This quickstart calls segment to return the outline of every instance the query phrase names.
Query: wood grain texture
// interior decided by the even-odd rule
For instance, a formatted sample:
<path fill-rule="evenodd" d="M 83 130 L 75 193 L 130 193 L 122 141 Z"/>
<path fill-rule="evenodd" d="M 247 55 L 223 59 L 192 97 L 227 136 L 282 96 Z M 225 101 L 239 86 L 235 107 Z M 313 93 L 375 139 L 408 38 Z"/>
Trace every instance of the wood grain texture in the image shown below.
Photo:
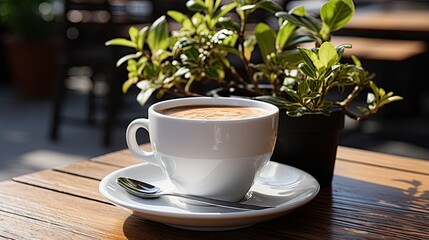
<path fill-rule="evenodd" d="M 36 231 L 31 231 L 32 235 L 32 239 L 45 239 L 47 236 L 55 234 L 57 229 L 61 229 L 70 235 L 83 236 L 82 239 L 88 238 L 99 239 L 124 239 L 123 226 L 124 221 L 129 217 L 130 212 L 109 205 L 48 190 L 14 182 L 4 182 L 0 184 L 0 208 L 2 213 L 17 218 L 21 216 L 26 223 L 23 228 L 9 227 L 7 230 L 11 236 L 19 236 L 15 239 L 24 239 L 23 234 L 29 230 L 28 226 L 34 225 L 31 223 L 35 221 L 47 227 Z M 135 231 L 133 236 L 138 237 L 140 232 Z M 2 220 L 2 226 L 6 225 L 4 220 Z M 14 191 L 8 191 L 8 189 L 14 189 Z"/>
<path fill-rule="evenodd" d="M 122 167 L 115 165 L 101 164 L 96 162 L 90 161 L 80 161 L 82 162 L 73 163 L 69 165 L 61 167 L 55 168 L 55 170 L 60 171 L 67 172 L 67 173 L 81 176 L 94 179 L 100 180 L 109 173 L 119 169 Z"/>
<path fill-rule="evenodd" d="M 357 162 L 363 164 L 379 166 L 379 167 L 397 169 L 401 171 L 415 172 L 422 174 L 429 175 L 429 165 L 428 161 L 414 158 L 405 157 L 382 153 L 364 150 L 341 146 L 339 146 L 337 150 L 337 159 L 348 161 L 352 161 Z"/>
<path fill-rule="evenodd" d="M 143 161 L 139 159 L 131 154 L 131 153 L 128 149 L 120 151 L 111 153 L 97 157 L 90 159 L 93 161 L 97 162 L 101 162 L 107 164 L 124 167 L 140 163 Z M 150 145 L 145 143 L 142 147 L 142 148 L 148 151 L 150 151 Z"/>
<path fill-rule="evenodd" d="M 429 18 L 429 11 L 425 10 L 397 10 L 393 11 L 375 11 L 369 12 L 367 11 L 357 12 L 344 28 L 354 29 L 383 30 L 408 31 L 421 32 L 429 32 L 429 21 L 425 21 Z"/>
<path fill-rule="evenodd" d="M 100 181 L 84 177 L 77 176 L 73 174 L 65 174 L 65 173 L 52 170 L 43 171 L 14 178 L 13 180 L 16 182 L 22 183 L 56 191 L 67 194 L 77 196 L 94 200 L 102 202 L 109 203 L 98 191 L 99 182 Z"/>
<path fill-rule="evenodd" d="M 429 177 L 426 171 L 429 162 L 378 153 L 339 147 L 335 175 L 332 188 L 324 188 L 313 201 L 291 213 L 280 218 L 240 230 L 221 232 L 198 232 L 179 229 L 152 222 L 131 214 L 128 210 L 113 206 L 98 193 L 98 181 L 111 172 L 126 166 L 142 162 L 131 156 L 127 150 L 104 155 L 93 160 L 76 163 L 63 167 L 22 176 L 10 181 L 0 183 L 0 237 L 15 239 L 244 239 L 428 239 L 429 225 Z"/>

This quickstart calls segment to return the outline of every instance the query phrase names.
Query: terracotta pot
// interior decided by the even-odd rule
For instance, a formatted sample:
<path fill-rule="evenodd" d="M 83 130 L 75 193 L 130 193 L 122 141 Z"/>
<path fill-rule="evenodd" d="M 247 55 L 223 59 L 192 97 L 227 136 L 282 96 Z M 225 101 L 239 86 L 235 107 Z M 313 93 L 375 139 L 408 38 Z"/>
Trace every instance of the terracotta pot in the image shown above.
<path fill-rule="evenodd" d="M 5 35 L 2 40 L 6 51 L 11 77 L 12 77 L 16 88 L 19 95 L 28 98 L 43 98 L 50 97 L 53 92 L 55 84 L 55 80 L 58 76 L 59 42 L 53 38 L 45 41 L 37 42 L 25 42 L 20 40 L 13 35 Z"/>
<path fill-rule="evenodd" d="M 332 110 L 330 116 L 326 116 L 322 114 L 306 114 L 301 117 L 289 117 L 284 110 L 280 111 L 278 135 L 275 149 L 271 160 L 296 167 L 310 174 L 317 179 L 321 187 L 330 187 L 332 182 L 338 144 L 340 133 L 344 126 L 344 112 L 339 108 Z M 210 96 L 221 96 L 226 97 L 230 96 L 239 97 L 251 97 L 240 95 L 237 91 L 232 94 L 225 90 L 221 89 L 217 89 L 209 92 Z"/>

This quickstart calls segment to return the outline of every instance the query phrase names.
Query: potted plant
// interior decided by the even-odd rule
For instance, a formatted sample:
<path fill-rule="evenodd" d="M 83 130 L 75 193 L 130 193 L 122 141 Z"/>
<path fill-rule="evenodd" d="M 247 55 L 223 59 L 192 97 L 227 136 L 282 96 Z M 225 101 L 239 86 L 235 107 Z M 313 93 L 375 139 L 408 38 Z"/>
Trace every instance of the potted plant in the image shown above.
<path fill-rule="evenodd" d="M 321 7 L 320 18 L 313 17 L 301 6 L 286 12 L 276 3 L 268 0 L 235 0 L 223 6 L 220 0 L 189 0 L 186 5 L 191 10 L 195 11 L 195 15 L 187 16 L 177 11 L 168 11 L 167 15 L 179 24 L 179 28 L 171 31 L 165 16 L 160 17 L 150 26 L 139 29 L 132 26 L 129 30 L 130 39 L 119 38 L 108 41 L 106 45 L 119 45 L 134 48 L 136 53 L 129 54 L 118 60 L 117 65 L 127 64 L 128 78 L 122 86 L 125 93 L 134 83 L 141 91 L 136 98 L 142 105 L 154 92 L 158 96 L 169 93 L 179 96 L 194 96 L 207 94 L 207 88 L 218 88 L 224 90 L 221 94 L 244 95 L 273 103 L 283 110 L 279 126 L 279 135 L 273 160 L 282 162 L 299 167 L 316 177 L 323 187 L 331 184 L 339 134 L 344 122 L 344 114 L 358 120 L 362 120 L 375 113 L 386 104 L 402 99 L 391 92 L 387 93 L 372 81 L 373 75 L 365 70 L 357 58 L 353 56 L 353 64 L 341 62 L 343 52 L 352 47 L 349 43 L 335 46 L 330 42 L 331 33 L 340 29 L 350 20 L 354 13 L 354 4 L 352 0 L 330 0 Z M 248 26 L 249 16 L 258 9 L 263 9 L 272 13 L 278 18 L 277 30 L 264 23 L 258 23 L 250 32 Z M 358 113 L 350 107 L 358 95 L 368 90 L 367 105 L 358 107 Z M 310 49 L 299 47 L 303 42 L 314 42 L 314 48 Z M 332 100 L 333 95 L 342 97 Z M 254 60 L 256 56 L 260 56 L 259 60 Z"/>
<path fill-rule="evenodd" d="M 21 96 L 33 98 L 50 96 L 52 92 L 56 75 L 56 64 L 58 64 L 58 44 L 54 37 L 54 21 L 53 0 L 0 0 L 0 24 L 4 26 L 10 33 L 4 35 L 2 39 L 6 52 L 11 74 L 18 92 Z"/>

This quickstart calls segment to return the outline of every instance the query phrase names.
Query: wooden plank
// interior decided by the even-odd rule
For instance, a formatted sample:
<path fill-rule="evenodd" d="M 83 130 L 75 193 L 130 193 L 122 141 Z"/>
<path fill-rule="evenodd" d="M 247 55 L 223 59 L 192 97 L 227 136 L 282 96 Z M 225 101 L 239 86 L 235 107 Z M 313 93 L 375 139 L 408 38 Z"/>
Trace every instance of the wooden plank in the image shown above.
<path fill-rule="evenodd" d="M 344 56 L 349 57 L 352 55 L 354 55 L 361 59 L 366 59 L 388 61 L 403 61 L 416 56 L 425 52 L 426 50 L 426 46 L 425 42 L 421 41 L 401 40 L 379 39 L 373 38 L 353 37 L 333 36 L 331 42 L 336 46 L 346 43 L 352 44 L 352 48 L 344 50 Z"/>
<path fill-rule="evenodd" d="M 427 191 L 429 192 L 429 175 L 422 174 L 404 171 L 399 170 L 379 167 L 363 164 L 356 162 L 352 162 L 344 161 L 336 161 L 335 170 L 335 176 L 341 176 L 346 177 L 362 181 L 402 190 L 403 191 L 409 191 L 411 188 L 415 189 L 415 194 L 421 193 L 422 194 Z"/>
<path fill-rule="evenodd" d="M 97 157 L 90 159 L 93 161 L 117 166 L 124 167 L 136 164 L 143 162 L 143 161 L 139 159 L 132 155 L 130 151 L 128 149 L 124 149 L 126 150 L 123 150 L 107 154 Z M 150 149 L 150 145 L 146 144 L 143 148 Z"/>
<path fill-rule="evenodd" d="M 0 213 L 9 217 L 0 219 L 0 235 L 12 236 L 16 239 L 25 239 L 25 236 L 31 235 L 30 239 L 45 239 L 49 236 L 55 236 L 58 229 L 62 229 L 64 236 L 70 235 L 78 237 L 83 236 L 87 239 L 125 239 L 124 224 L 130 216 L 130 212 L 124 210 L 110 205 L 76 197 L 19 183 L 9 181 L 0 183 Z M 133 231 L 128 233 L 127 237 L 139 239 L 144 239 L 142 233 L 145 231 Z M 22 224 L 11 227 L 14 221 L 13 219 L 19 219 L 24 221 Z"/>
<path fill-rule="evenodd" d="M 55 170 L 64 172 L 93 179 L 100 180 L 108 174 L 121 168 L 121 167 L 114 165 L 108 165 L 96 162 L 90 161 L 83 161 L 74 163 L 71 164 L 66 166 L 55 168 Z"/>
<path fill-rule="evenodd" d="M 429 229 L 424 219 L 412 214 L 405 215 L 393 209 L 388 211 L 377 209 L 377 205 L 358 205 L 347 199 L 338 199 L 331 195 L 330 189 L 324 189 L 314 201 L 290 214 L 275 220 L 259 224 L 253 227 L 234 231 L 205 233 L 181 230 L 154 223 L 135 216 L 130 216 L 126 210 L 105 204 L 75 197 L 60 193 L 13 182 L 0 183 L 0 214 L 9 216 L 6 218 L 2 217 L 2 221 L 12 224 L 15 219 L 21 219 L 23 223 L 12 228 L 6 227 L 0 227 L 0 236 L 7 233 L 17 239 L 21 239 L 29 235 L 37 239 L 43 239 L 55 233 L 58 228 L 65 232 L 64 236 L 73 235 L 99 239 L 168 239 L 175 238 L 184 239 L 218 239 L 222 238 L 231 239 L 277 239 L 285 237 L 318 239 L 335 237 L 346 238 L 375 238 L 384 237 L 423 238 Z"/>
<path fill-rule="evenodd" d="M 48 228 L 52 225 L 68 231 L 68 235 L 73 234 L 85 236 L 96 239 L 199 239 L 203 238 L 208 239 L 217 239 L 221 238 L 234 239 L 242 239 L 244 235 L 248 239 L 264 236 L 264 239 L 278 239 L 278 237 L 263 229 L 255 228 L 248 228 L 236 231 L 213 233 L 197 232 L 187 231 L 169 227 L 156 223 L 145 220 L 139 217 L 129 215 L 129 212 L 120 208 L 84 199 L 80 199 L 75 197 L 64 194 L 13 182 L 0 183 L 0 212 L 5 213 L 14 217 L 23 216 L 24 218 L 23 226 L 32 224 L 32 228 L 27 227 L 19 228 L 0 228 L 0 237 L 7 231 L 9 236 L 13 236 L 17 239 L 21 239 L 30 234 L 32 239 L 43 239 L 47 236 L 51 235 L 55 228 Z M 41 227 L 42 223 L 49 227 Z M 3 220 L 10 222 L 10 218 Z M 11 189 L 15 191 L 8 191 Z"/>
<path fill-rule="evenodd" d="M 337 198 L 338 191 L 326 188 L 321 190 L 316 199 L 293 213 L 286 216 L 276 221 L 270 222 L 270 227 L 279 231 L 281 236 L 290 236 L 297 232 L 304 233 L 295 238 L 302 239 L 381 239 L 394 239 L 398 238 L 403 239 L 414 238 L 418 239 L 427 236 L 427 232 L 429 227 L 425 219 L 427 215 L 423 214 L 405 213 L 400 210 L 392 207 L 388 209 L 381 208 L 376 204 L 358 204 L 350 198 Z"/>
<path fill-rule="evenodd" d="M 339 146 L 337 152 L 337 158 L 349 161 L 360 162 L 358 163 L 373 165 L 385 168 L 389 168 L 429 175 L 429 161 L 412 158 L 397 156 L 389 154 L 373 152 L 373 151 L 362 150 L 358 149 L 341 146 Z"/>
<path fill-rule="evenodd" d="M 81 233 L 75 232 L 70 229 L 65 229 L 65 227 L 39 220 L 33 219 L 30 217 L 20 215 L 12 213 L 4 212 L 0 209 L 0 239 L 66 239 L 77 239 L 75 240 L 83 239 L 94 239 L 93 237 Z"/>
<path fill-rule="evenodd" d="M 391 165 L 390 155 L 376 154 L 361 155 L 363 151 L 339 147 L 339 159 L 336 163 L 336 174 L 332 189 L 323 189 L 313 201 L 292 213 L 278 219 L 240 230 L 207 234 L 203 232 L 192 232 L 164 226 L 132 215 L 126 210 L 107 204 L 98 193 L 98 180 L 111 172 L 120 168 L 115 161 L 123 164 L 122 157 L 126 157 L 129 152 L 125 150 L 116 155 L 106 155 L 99 161 L 85 161 L 61 168 L 32 174 L 13 179 L 22 183 L 11 181 L 0 183 L 0 236 L 19 239 L 41 239 L 60 236 L 69 239 L 91 238 L 102 239 L 124 239 L 128 238 L 149 239 L 189 238 L 194 239 L 240 239 L 244 238 L 249 239 L 277 239 L 286 237 L 299 239 L 342 238 L 383 238 L 424 239 L 429 231 L 427 220 L 429 212 L 429 176 L 407 167 L 407 158 L 399 157 L 393 162 L 401 167 L 385 168 L 382 164 Z M 109 156 L 113 156 L 113 160 L 109 160 Z M 360 158 L 352 156 L 365 156 Z"/>
<path fill-rule="evenodd" d="M 403 31 L 429 32 L 429 21 L 425 21 L 429 18 L 429 11 L 425 10 L 406 10 L 398 11 L 400 10 L 390 11 L 366 11 L 363 9 L 357 12 L 344 28 L 355 29 L 382 30 Z"/>
<path fill-rule="evenodd" d="M 57 191 L 63 193 L 77 196 L 94 200 L 107 203 L 111 203 L 103 197 L 98 191 L 99 181 L 97 180 L 82 177 L 61 172 L 50 170 L 43 171 L 25 175 L 19 177 L 13 178 L 14 181 Z"/>
<path fill-rule="evenodd" d="M 363 198 L 367 199 L 371 198 L 376 201 L 381 205 L 385 207 L 389 205 L 395 206 L 399 208 L 429 213 L 429 175 L 422 175 L 413 173 L 361 164 L 353 162 L 337 161 L 335 168 L 335 178 L 342 179 L 337 181 L 341 186 L 341 181 L 347 179 L 355 182 L 346 184 L 340 189 L 347 192 L 346 194 L 354 197 L 356 201 Z M 357 188 L 350 187 L 353 183 Z M 338 185 L 334 188 L 339 190 Z"/>

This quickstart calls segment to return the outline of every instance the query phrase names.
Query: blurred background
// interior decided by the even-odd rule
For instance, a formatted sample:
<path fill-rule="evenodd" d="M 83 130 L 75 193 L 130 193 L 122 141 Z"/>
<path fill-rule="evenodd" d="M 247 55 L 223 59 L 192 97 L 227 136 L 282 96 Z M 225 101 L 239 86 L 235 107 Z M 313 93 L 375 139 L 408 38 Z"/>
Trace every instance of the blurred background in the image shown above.
<path fill-rule="evenodd" d="M 125 128 L 133 118 L 146 117 L 148 105 L 159 99 L 150 99 L 148 104 L 141 106 L 135 100 L 136 92 L 121 94 L 121 84 L 127 77 L 126 69 L 115 67 L 116 60 L 127 51 L 120 47 L 105 47 L 104 43 L 110 39 L 126 35 L 129 25 L 142 26 L 149 24 L 168 10 L 173 9 L 186 12 L 185 0 L 0 0 L 0 181 L 27 173 L 63 165 L 125 148 Z M 405 97 L 403 102 L 393 103 L 376 116 L 362 122 L 347 119 L 339 144 L 346 146 L 429 160 L 429 97 L 428 90 L 429 80 L 425 70 L 428 66 L 429 20 L 429 1 L 383 1 L 355 0 L 356 14 L 348 26 L 337 33 L 333 40 L 346 41 L 353 44 L 353 52 L 369 70 L 376 73 L 375 81 L 385 88 Z M 287 10 L 297 5 L 305 5 L 308 10 L 317 14 L 324 1 L 278 1 Z M 262 15 L 255 18 L 254 22 L 263 21 L 271 24 L 275 19 Z M 143 133 L 140 142 L 148 142 L 148 137 Z"/>

